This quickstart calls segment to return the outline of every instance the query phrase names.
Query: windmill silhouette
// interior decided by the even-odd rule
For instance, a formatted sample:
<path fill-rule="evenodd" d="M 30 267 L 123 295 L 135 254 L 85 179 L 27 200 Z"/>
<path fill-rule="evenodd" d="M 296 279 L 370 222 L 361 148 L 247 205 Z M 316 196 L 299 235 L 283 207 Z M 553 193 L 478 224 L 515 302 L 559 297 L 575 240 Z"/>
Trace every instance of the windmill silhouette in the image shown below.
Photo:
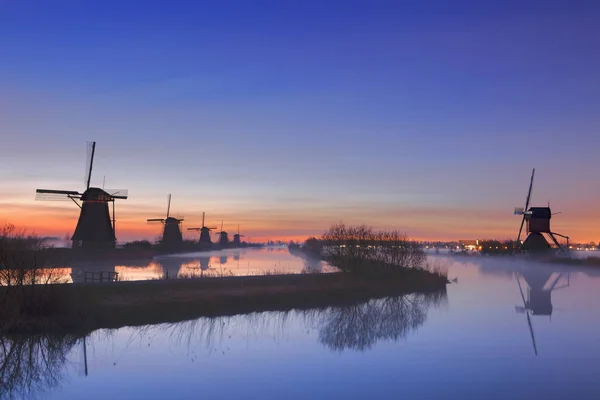
<path fill-rule="evenodd" d="M 550 207 L 529 207 L 533 186 L 535 171 L 535 167 L 531 174 L 530 184 L 524 208 L 515 207 L 514 214 L 523 216 L 517 238 L 516 247 L 531 253 L 541 253 L 549 251 L 552 248 L 544 236 L 545 233 L 548 236 L 562 253 L 567 254 L 568 244 L 569 237 L 552 231 L 550 227 L 550 221 L 552 214 Z M 522 245 L 520 239 L 525 222 L 527 222 L 527 229 L 528 235 Z M 561 245 L 556 238 L 556 236 L 565 238 L 567 242 L 566 248 Z"/>
<path fill-rule="evenodd" d="M 71 238 L 73 248 L 114 248 L 116 241 L 115 199 L 127 199 L 128 195 L 127 190 L 105 189 L 90 186 L 95 152 L 96 142 L 87 142 L 88 150 L 86 161 L 85 189 L 82 193 L 76 191 L 49 189 L 36 189 L 36 200 L 72 200 L 80 209 L 80 215 L 74 233 Z M 109 203 L 112 203 L 112 221 L 109 209 Z"/>
<path fill-rule="evenodd" d="M 164 226 L 163 233 L 161 241 L 161 245 L 167 248 L 172 248 L 180 246 L 183 242 L 183 239 L 180 227 L 181 222 L 185 220 L 176 218 L 170 216 L 171 194 L 168 194 L 168 200 L 166 216 L 165 218 L 157 218 L 147 219 L 147 222 L 161 222 Z"/>
<path fill-rule="evenodd" d="M 205 227 L 205 212 L 203 212 L 202 219 L 202 227 L 198 228 L 188 228 L 188 231 L 196 231 L 200 233 L 198 244 L 203 248 L 212 248 L 212 241 L 210 235 L 210 230 L 216 229 L 216 227 Z"/>
<path fill-rule="evenodd" d="M 214 233 L 219 235 L 219 239 L 218 243 L 221 248 L 225 248 L 229 246 L 229 241 L 228 234 L 227 232 L 223 230 L 223 222 L 222 220 L 221 229 L 219 232 L 216 232 Z"/>
<path fill-rule="evenodd" d="M 234 247 L 241 247 L 241 237 L 244 237 L 245 235 L 240 234 L 240 227 L 238 224 L 238 229 L 237 233 L 233 235 L 233 243 Z"/>

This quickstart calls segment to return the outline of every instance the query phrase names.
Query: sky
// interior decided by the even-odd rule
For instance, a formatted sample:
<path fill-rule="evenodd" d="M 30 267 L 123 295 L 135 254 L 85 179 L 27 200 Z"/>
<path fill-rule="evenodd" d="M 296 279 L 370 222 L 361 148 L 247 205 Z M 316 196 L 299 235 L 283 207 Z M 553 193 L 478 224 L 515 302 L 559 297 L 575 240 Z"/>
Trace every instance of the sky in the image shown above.
<path fill-rule="evenodd" d="M 207 213 L 207 223 L 234 232 L 238 225 L 249 240 L 301 239 L 324 232 L 331 223 L 368 224 L 380 229 L 397 229 L 418 240 L 445 240 L 481 238 L 516 238 L 520 218 L 511 214 L 515 206 L 524 206 L 532 168 L 537 168 L 531 205 L 553 206 L 553 229 L 578 241 L 600 241 L 599 181 L 600 121 L 600 3 L 593 1 L 389 1 L 159 1 L 0 0 L 0 224 L 8 222 L 39 234 L 63 236 L 73 232 L 80 210 L 70 202 L 35 202 L 35 188 L 84 190 L 86 140 L 98 142 L 91 185 L 129 190 L 129 198 L 116 203 L 118 240 L 155 239 L 162 229 L 145 221 L 165 215 L 168 192 L 172 194 L 171 213 L 184 218 L 183 228 L 200 226 L 203 211 Z"/>

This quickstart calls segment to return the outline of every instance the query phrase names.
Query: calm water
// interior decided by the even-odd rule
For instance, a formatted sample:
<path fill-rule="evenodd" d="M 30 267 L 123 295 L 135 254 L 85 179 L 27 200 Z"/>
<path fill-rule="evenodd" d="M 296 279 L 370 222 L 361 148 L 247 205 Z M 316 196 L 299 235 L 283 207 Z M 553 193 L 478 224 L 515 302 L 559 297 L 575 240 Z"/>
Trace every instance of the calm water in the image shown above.
<path fill-rule="evenodd" d="M 320 272 L 329 272 L 333 270 L 327 263 L 318 261 L 305 259 L 291 256 L 287 248 L 283 247 L 272 247 L 256 249 L 231 249 L 218 251 L 176 254 L 156 257 L 152 259 L 115 262 L 83 262 L 52 270 L 58 282 L 83 282 L 85 278 L 85 272 L 96 271 L 118 272 L 119 280 L 143 280 L 169 278 L 224 276 L 243 275 L 260 275 L 278 273 L 299 273 L 303 271 Z"/>
<path fill-rule="evenodd" d="M 379 300 L 348 308 L 334 308 L 307 312 L 265 313 L 223 318 L 201 319 L 174 324 L 96 331 L 86 338 L 50 338 L 4 339 L 4 349 L 14 348 L 12 358 L 4 356 L 2 370 L 4 397 L 29 390 L 41 398 L 60 399 L 198 399 L 263 399 L 267 398 L 310 399 L 346 398 L 351 399 L 389 398 L 428 399 L 600 399 L 600 270 L 538 265 L 480 257 L 432 257 L 433 261 L 448 268 L 450 277 L 458 281 L 449 285 L 446 296 L 411 296 Z M 275 254 L 279 263 L 292 267 L 302 260 L 276 252 L 263 255 Z"/>

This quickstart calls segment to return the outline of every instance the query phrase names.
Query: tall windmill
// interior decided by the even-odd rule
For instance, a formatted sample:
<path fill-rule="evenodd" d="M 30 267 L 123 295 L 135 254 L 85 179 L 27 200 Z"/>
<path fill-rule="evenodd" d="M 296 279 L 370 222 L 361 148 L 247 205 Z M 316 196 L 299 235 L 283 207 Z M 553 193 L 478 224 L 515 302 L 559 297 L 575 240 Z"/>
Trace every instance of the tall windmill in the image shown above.
<path fill-rule="evenodd" d="M 544 233 L 550 238 L 560 251 L 566 254 L 567 250 L 557 241 L 556 236 L 566 238 L 568 247 L 568 241 L 569 237 L 552 231 L 550 227 L 550 221 L 552 214 L 550 207 L 529 207 L 533 185 L 535 172 L 535 167 L 531 176 L 529 188 L 524 208 L 515 207 L 514 214 L 523 216 L 517 238 L 516 246 L 522 250 L 526 250 L 532 253 L 539 253 L 547 251 L 552 248 L 544 236 Z M 525 222 L 527 222 L 527 229 L 528 235 L 522 245 L 520 239 Z"/>
<path fill-rule="evenodd" d="M 237 233 L 233 235 L 233 245 L 236 247 L 241 247 L 241 237 L 246 236 L 240 234 L 240 229 L 238 224 L 238 229 Z"/>
<path fill-rule="evenodd" d="M 210 235 L 210 230 L 216 229 L 216 227 L 206 227 L 205 224 L 205 212 L 203 212 L 202 221 L 202 227 L 200 228 L 188 228 L 188 231 L 196 231 L 200 233 L 200 236 L 198 244 L 202 247 L 208 248 L 212 247 L 212 241 Z"/>
<path fill-rule="evenodd" d="M 85 181 L 85 189 L 82 193 L 75 191 L 48 189 L 36 189 L 36 200 L 72 200 L 80 209 L 80 214 L 72 239 L 72 247 L 93 248 L 114 248 L 116 239 L 115 199 L 127 199 L 128 195 L 127 190 L 113 190 L 94 187 L 90 187 L 91 181 L 96 142 L 87 142 L 87 151 Z M 112 221 L 109 211 L 109 203 L 112 203 Z"/>
<path fill-rule="evenodd" d="M 180 245 L 183 243 L 183 239 L 180 227 L 181 222 L 185 220 L 176 218 L 170 216 L 171 194 L 168 194 L 168 200 L 166 216 L 165 218 L 157 218 L 147 219 L 147 222 L 161 222 L 164 226 L 162 239 L 161 244 L 166 247 L 175 247 Z"/>
<path fill-rule="evenodd" d="M 222 220 L 221 228 L 222 229 L 218 232 L 215 233 L 219 235 L 219 239 L 218 243 L 221 248 L 224 248 L 229 246 L 229 241 L 228 234 L 227 232 L 223 230 L 223 222 Z"/>

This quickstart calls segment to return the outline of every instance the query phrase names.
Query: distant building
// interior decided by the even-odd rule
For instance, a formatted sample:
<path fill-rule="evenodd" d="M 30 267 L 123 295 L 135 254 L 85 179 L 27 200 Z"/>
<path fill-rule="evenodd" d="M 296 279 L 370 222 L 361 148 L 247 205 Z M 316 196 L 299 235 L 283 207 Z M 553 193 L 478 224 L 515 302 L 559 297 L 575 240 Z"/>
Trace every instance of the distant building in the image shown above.
<path fill-rule="evenodd" d="M 479 245 L 479 241 L 477 240 L 459 240 L 459 245 L 465 249 L 470 250 L 477 250 L 477 249 Z"/>

